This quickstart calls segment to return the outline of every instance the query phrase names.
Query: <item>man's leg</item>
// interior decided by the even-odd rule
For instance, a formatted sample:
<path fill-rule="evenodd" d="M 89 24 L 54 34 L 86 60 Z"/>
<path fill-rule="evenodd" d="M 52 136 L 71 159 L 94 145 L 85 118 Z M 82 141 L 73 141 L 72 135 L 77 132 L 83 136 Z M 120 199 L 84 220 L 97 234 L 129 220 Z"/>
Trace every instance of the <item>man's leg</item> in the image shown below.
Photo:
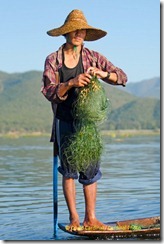
<path fill-rule="evenodd" d="M 96 202 L 97 186 L 97 182 L 95 182 L 95 183 L 87 185 L 84 185 L 83 188 L 85 200 L 85 216 L 84 221 L 83 223 L 84 227 L 90 227 L 101 228 L 105 229 L 109 228 L 109 227 L 98 220 L 97 219 L 95 214 Z"/>
<path fill-rule="evenodd" d="M 63 177 L 63 192 L 65 197 L 69 212 L 70 223 L 70 227 L 76 227 L 80 226 L 79 217 L 76 208 L 76 191 L 74 179 L 70 178 Z"/>

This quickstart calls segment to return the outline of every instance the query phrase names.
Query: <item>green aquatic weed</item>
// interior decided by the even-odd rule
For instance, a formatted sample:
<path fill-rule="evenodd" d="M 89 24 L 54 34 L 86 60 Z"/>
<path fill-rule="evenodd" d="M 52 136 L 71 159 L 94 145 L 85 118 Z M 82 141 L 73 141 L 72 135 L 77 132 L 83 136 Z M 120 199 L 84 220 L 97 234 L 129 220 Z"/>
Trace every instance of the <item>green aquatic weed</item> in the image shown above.
<path fill-rule="evenodd" d="M 95 75 L 91 80 L 89 84 L 86 86 L 81 88 L 80 91 L 78 98 L 74 104 L 74 108 L 73 111 L 75 118 L 79 119 L 80 120 L 85 120 L 96 123 L 98 122 L 102 122 L 106 119 L 107 115 L 108 104 L 108 100 L 106 96 L 105 91 L 102 85 Z"/>
<path fill-rule="evenodd" d="M 76 170 L 84 172 L 88 167 L 91 163 L 96 164 L 100 159 L 100 158 L 102 151 L 102 143 L 100 135 L 94 123 L 85 123 L 80 129 L 79 128 L 75 134 L 74 133 L 70 139 L 69 137 L 68 145 L 66 148 L 64 144 L 65 150 L 64 148 L 64 153 L 67 159 L 67 161 L 71 166 L 73 168 Z"/>
<path fill-rule="evenodd" d="M 78 97 L 76 101 L 73 105 L 73 112 L 76 123 L 75 125 L 76 131 L 68 140 L 67 143 L 62 145 L 64 150 L 64 155 L 67 159 L 67 163 L 74 169 L 79 171 L 85 172 L 89 165 L 97 163 L 100 159 L 101 154 L 103 149 L 102 141 L 100 135 L 98 127 L 100 123 L 101 123 L 105 120 L 107 116 L 108 106 L 108 101 L 106 96 L 105 91 L 100 82 L 95 75 L 87 86 L 81 88 Z"/>
<path fill-rule="evenodd" d="M 129 230 L 141 230 L 142 228 L 142 226 L 133 224 L 132 223 L 129 227 Z"/>

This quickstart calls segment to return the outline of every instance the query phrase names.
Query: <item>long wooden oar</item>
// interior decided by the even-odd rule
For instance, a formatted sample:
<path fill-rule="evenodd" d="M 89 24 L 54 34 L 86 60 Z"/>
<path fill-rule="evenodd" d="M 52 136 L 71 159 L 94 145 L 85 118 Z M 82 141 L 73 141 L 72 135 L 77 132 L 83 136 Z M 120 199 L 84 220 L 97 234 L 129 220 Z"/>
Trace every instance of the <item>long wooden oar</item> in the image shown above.
<path fill-rule="evenodd" d="M 58 163 L 58 156 L 56 154 L 54 146 L 53 147 L 53 206 L 54 222 L 54 235 L 58 234 L 57 233 L 58 225 L 58 169 L 57 171 Z"/>

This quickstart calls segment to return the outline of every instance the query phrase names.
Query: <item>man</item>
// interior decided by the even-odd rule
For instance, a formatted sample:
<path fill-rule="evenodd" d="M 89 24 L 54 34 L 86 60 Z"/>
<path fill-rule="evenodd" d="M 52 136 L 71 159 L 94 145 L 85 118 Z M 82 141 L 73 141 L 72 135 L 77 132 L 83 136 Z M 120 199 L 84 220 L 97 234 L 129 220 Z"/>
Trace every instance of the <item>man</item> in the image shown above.
<path fill-rule="evenodd" d="M 46 58 L 44 71 L 43 74 L 43 83 L 42 92 L 47 99 L 51 102 L 54 118 L 51 139 L 54 143 L 54 147 L 60 159 L 60 165 L 58 169 L 63 177 L 63 191 L 69 212 L 70 223 L 69 228 L 77 228 L 80 224 L 79 217 L 76 208 L 76 192 L 74 180 L 79 178 L 79 182 L 83 185 L 84 196 L 85 200 L 85 214 L 83 222 L 83 226 L 86 228 L 91 227 L 104 229 L 108 228 L 107 226 L 96 218 L 95 210 L 96 202 L 97 182 L 101 177 L 100 165 L 98 161 L 96 167 L 89 167 L 89 170 L 85 172 L 76 172 L 63 157 L 63 146 L 66 138 L 71 136 L 75 132 L 74 123 L 74 117 L 72 112 L 73 104 L 76 100 L 78 96 L 78 89 L 88 85 L 93 75 L 112 85 L 120 85 L 125 86 L 127 81 L 127 76 L 120 68 L 116 67 L 102 55 L 97 52 L 85 48 L 83 42 L 97 40 L 103 37 L 107 34 L 106 32 L 88 25 L 87 21 L 82 11 L 78 10 L 72 10 L 61 27 L 53 29 L 47 32 L 51 36 L 58 36 L 63 35 L 67 41 L 59 48 L 59 50 L 51 54 Z"/>

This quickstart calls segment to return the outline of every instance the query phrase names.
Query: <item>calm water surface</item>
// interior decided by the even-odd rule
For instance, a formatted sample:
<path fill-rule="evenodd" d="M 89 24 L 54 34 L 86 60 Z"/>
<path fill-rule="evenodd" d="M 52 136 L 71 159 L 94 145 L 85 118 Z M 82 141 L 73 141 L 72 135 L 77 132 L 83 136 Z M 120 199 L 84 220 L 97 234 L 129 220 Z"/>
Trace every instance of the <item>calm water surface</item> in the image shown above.
<path fill-rule="evenodd" d="M 87 237 L 79 237 L 67 234 L 59 230 L 55 238 L 53 234 L 53 204 L 52 200 L 53 196 L 52 192 L 52 145 L 49 141 L 49 137 L 40 137 L 28 138 L 23 138 L 13 139 L 1 138 L 0 143 L 0 163 L 1 167 L 0 180 L 1 189 L 0 194 L 0 209 L 1 213 L 0 224 L 0 240 L 87 240 Z M 156 216 L 160 216 L 160 140 L 159 136 L 138 136 L 136 137 L 125 138 L 118 140 L 116 139 L 104 138 L 105 145 L 102 157 L 102 164 L 101 168 L 103 176 L 98 185 L 97 204 L 96 206 L 97 216 L 101 221 L 105 222 L 128 219 Z M 58 173 L 58 221 L 64 223 L 68 223 L 68 213 L 61 187 L 61 177 Z M 83 220 L 84 212 L 84 204 L 82 191 L 82 187 L 77 181 L 77 206 L 81 221 Z"/>

